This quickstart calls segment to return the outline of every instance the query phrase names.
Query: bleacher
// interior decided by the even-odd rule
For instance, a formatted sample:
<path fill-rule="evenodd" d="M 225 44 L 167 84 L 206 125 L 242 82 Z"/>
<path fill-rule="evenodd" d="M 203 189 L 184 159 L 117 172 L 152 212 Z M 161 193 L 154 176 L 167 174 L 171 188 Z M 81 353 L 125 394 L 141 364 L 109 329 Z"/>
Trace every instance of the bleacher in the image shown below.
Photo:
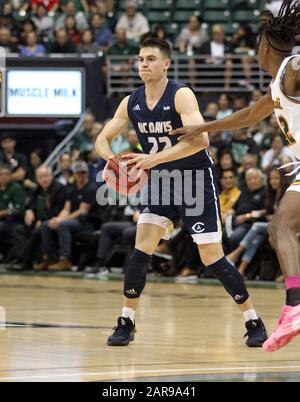
<path fill-rule="evenodd" d="M 239 23 L 244 24 L 250 24 L 254 32 L 257 30 L 258 24 L 255 23 L 267 0 L 183 0 L 138 0 L 139 11 L 143 13 L 147 18 L 152 29 L 159 23 L 164 26 L 170 39 L 174 39 L 178 34 L 183 26 L 187 25 L 188 20 L 191 15 L 196 15 L 200 17 L 204 23 L 206 23 L 209 30 L 213 24 L 220 23 L 224 25 L 226 34 L 231 35 L 234 31 Z M 124 13 L 127 0 L 119 0 L 116 2 L 117 16 L 119 17 Z"/>

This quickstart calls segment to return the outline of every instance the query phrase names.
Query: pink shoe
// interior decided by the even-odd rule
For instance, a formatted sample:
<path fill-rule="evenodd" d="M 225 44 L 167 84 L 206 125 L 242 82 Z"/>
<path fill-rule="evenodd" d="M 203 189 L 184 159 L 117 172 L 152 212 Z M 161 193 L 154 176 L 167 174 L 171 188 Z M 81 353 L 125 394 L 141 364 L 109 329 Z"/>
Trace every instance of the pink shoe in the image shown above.
<path fill-rule="evenodd" d="M 273 352 L 283 347 L 289 343 L 296 336 L 300 334 L 300 305 L 294 307 L 288 306 L 284 306 L 281 316 L 274 331 L 267 341 L 263 345 L 263 349 L 267 352 Z"/>

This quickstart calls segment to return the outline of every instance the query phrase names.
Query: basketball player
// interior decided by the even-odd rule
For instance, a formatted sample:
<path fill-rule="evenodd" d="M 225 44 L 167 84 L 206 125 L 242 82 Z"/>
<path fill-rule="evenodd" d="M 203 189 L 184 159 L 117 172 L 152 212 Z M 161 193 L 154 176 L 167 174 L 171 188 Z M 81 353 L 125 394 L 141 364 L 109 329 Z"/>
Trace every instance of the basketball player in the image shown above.
<path fill-rule="evenodd" d="M 180 218 L 198 246 L 202 261 L 209 271 L 217 278 L 239 306 L 245 317 L 248 338 L 246 344 L 250 347 L 261 347 L 267 336 L 263 322 L 257 316 L 242 278 L 236 269 L 225 259 L 221 243 L 221 230 L 218 195 L 213 163 L 206 150 L 209 144 L 208 137 L 205 133 L 202 138 L 195 138 L 191 141 L 178 141 L 176 137 L 169 137 L 171 131 L 183 125 L 189 125 L 194 122 L 204 123 L 193 91 L 185 85 L 168 79 L 167 75 L 171 62 L 171 49 L 167 41 L 150 38 L 141 45 L 139 56 L 139 74 L 145 85 L 133 92 L 131 96 L 125 97 L 121 103 L 114 117 L 106 126 L 97 139 L 96 149 L 100 156 L 107 160 L 114 156 L 111 147 L 111 142 L 115 136 L 125 130 L 130 120 L 133 124 L 144 152 L 142 155 L 132 155 L 129 164 L 134 165 L 133 169 L 142 171 L 152 168 L 149 186 L 150 194 L 162 194 L 165 190 L 160 181 L 155 179 L 154 173 L 164 171 L 171 172 L 175 170 L 180 173 L 189 172 L 193 188 L 197 185 L 195 178 L 197 171 L 202 170 L 204 178 L 199 184 L 204 190 L 204 211 L 202 215 L 189 216 L 186 212 L 188 206 L 184 199 L 181 205 L 175 203 L 177 192 L 171 187 L 169 205 L 152 205 L 150 200 L 141 213 L 138 223 L 135 248 L 131 257 L 124 279 L 124 300 L 123 309 L 113 333 L 108 339 L 107 344 L 111 346 L 124 346 L 134 340 L 135 324 L 134 318 L 139 299 L 146 283 L 146 274 L 150 259 L 162 238 L 167 239 L 174 220 Z"/>
<path fill-rule="evenodd" d="M 274 111 L 283 134 L 290 148 L 298 159 L 300 159 L 300 56 L 292 55 L 295 37 L 300 33 L 300 7 L 297 0 L 284 0 L 277 18 L 270 16 L 265 18 L 261 28 L 258 54 L 260 67 L 273 77 L 268 93 L 252 106 L 235 113 L 229 117 L 218 121 L 213 121 L 196 127 L 184 128 L 176 130 L 171 134 L 178 135 L 187 135 L 193 141 L 203 133 L 204 142 L 207 142 L 206 131 L 233 130 L 251 126 L 266 118 Z M 300 333 L 300 249 L 297 235 L 300 231 L 300 173 L 294 183 L 290 186 L 277 211 L 274 218 L 269 227 L 270 237 L 278 256 L 285 279 L 286 291 L 286 302 L 276 329 L 263 346 L 264 350 L 270 352 L 278 350 L 284 346 Z M 300 161 L 296 170 L 300 170 Z"/>

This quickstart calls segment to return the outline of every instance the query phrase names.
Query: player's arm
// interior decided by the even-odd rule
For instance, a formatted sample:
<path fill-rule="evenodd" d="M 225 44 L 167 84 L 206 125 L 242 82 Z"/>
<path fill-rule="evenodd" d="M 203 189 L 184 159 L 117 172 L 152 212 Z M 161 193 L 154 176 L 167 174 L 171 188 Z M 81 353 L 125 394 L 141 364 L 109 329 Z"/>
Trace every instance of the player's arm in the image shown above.
<path fill-rule="evenodd" d="M 225 118 L 202 124 L 197 126 L 185 127 L 173 131 L 172 135 L 176 135 L 180 134 L 183 136 L 187 135 L 191 136 L 198 135 L 204 132 L 228 130 L 236 130 L 238 129 L 252 126 L 263 120 L 273 113 L 274 109 L 273 103 L 270 91 L 266 95 L 261 98 L 255 103 L 253 105 L 243 109 Z"/>
<path fill-rule="evenodd" d="M 127 110 L 128 104 L 129 96 L 125 98 L 120 104 L 113 118 L 104 128 L 101 133 L 98 137 L 95 145 L 96 151 L 103 159 L 108 160 L 109 158 L 115 156 L 111 148 L 111 143 L 114 138 L 118 135 L 122 133 L 128 126 L 129 122 L 129 118 Z"/>
<path fill-rule="evenodd" d="M 200 112 L 197 100 L 192 90 L 188 88 L 183 88 L 178 90 L 175 96 L 175 107 L 177 112 L 180 116 L 184 127 L 194 124 L 204 125 L 204 120 Z M 209 147 L 209 139 L 207 133 L 202 133 L 204 135 L 195 137 L 189 141 L 184 139 L 173 147 L 156 154 L 158 160 L 158 164 L 164 163 L 188 157 L 200 151 Z"/>

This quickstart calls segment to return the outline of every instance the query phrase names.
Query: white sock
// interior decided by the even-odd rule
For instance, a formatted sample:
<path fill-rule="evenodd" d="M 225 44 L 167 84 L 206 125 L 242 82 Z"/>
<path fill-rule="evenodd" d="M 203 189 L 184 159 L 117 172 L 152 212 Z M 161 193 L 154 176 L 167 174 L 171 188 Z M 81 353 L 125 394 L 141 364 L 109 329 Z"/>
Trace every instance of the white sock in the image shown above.
<path fill-rule="evenodd" d="M 136 311 L 131 308 L 125 307 L 123 307 L 122 312 L 122 317 L 126 318 L 130 318 L 133 323 L 134 323 L 135 312 Z"/>
<path fill-rule="evenodd" d="M 255 310 L 254 309 L 250 309 L 248 310 L 243 312 L 244 317 L 246 322 L 250 320 L 257 320 L 258 318 L 258 317 Z"/>

